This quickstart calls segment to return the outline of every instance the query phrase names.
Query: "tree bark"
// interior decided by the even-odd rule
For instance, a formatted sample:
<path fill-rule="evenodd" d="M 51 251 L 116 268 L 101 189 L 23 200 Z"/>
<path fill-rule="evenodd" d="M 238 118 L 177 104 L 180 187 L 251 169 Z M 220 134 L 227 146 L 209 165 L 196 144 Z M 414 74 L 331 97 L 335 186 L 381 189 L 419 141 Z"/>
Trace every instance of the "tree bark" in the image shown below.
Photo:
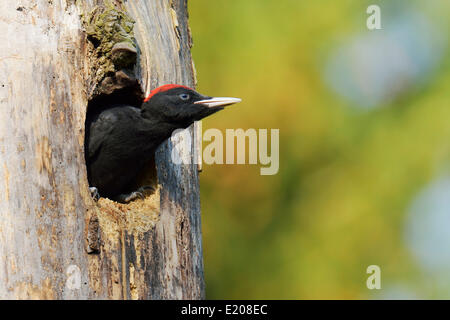
<path fill-rule="evenodd" d="M 198 175 L 197 165 L 176 165 L 171 160 L 174 141 L 179 141 L 177 150 L 186 158 L 194 159 L 195 147 L 180 135 L 163 144 L 156 152 L 157 192 L 125 206 L 104 198 L 94 203 L 89 193 L 84 155 L 84 123 L 88 103 L 100 74 L 92 62 L 95 46 L 89 42 L 85 21 L 94 8 L 107 6 L 134 19 L 133 37 L 137 50 L 137 62 L 133 70 L 145 93 L 161 84 L 178 83 L 194 87 L 195 77 L 190 53 L 191 39 L 188 25 L 186 0 L 80 1 L 23 0 L 19 5 L 12 1 L 0 1 L 0 105 L 2 112 L 0 119 L 0 254 L 0 299 L 198 299 L 204 297 L 204 289 Z M 194 142 L 192 127 L 188 132 Z M 146 174 L 151 176 L 151 164 Z"/>

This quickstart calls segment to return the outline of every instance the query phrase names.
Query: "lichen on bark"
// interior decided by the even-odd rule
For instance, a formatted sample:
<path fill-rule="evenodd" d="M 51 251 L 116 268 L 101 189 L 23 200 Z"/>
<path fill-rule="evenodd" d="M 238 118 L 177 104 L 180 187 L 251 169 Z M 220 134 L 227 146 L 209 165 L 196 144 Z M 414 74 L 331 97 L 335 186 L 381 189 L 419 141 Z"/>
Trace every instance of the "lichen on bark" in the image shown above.
<path fill-rule="evenodd" d="M 129 86 L 133 86 L 136 78 L 133 70 L 137 60 L 137 45 L 133 30 L 135 22 L 121 6 L 114 5 L 107 1 L 102 5 L 97 6 L 87 14 L 82 16 L 82 20 L 85 31 L 90 44 L 89 48 L 90 72 L 88 98 L 91 99 L 103 94 L 111 94 L 114 90 Z M 123 74 L 126 74 L 127 81 L 123 82 Z M 120 77 L 117 75 L 120 71 Z"/>

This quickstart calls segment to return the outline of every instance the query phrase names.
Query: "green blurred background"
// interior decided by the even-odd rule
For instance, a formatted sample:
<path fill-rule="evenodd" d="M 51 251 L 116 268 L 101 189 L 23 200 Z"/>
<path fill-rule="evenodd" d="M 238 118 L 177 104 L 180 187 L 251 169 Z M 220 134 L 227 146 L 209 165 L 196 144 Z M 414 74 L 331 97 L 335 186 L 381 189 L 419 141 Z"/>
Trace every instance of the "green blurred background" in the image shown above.
<path fill-rule="evenodd" d="M 277 175 L 260 176 L 260 165 L 204 165 L 201 177 L 202 222 L 207 299 L 333 299 L 450 298 L 450 112 L 449 23 L 450 0 L 413 1 L 305 0 L 189 0 L 190 23 L 194 40 L 193 55 L 197 71 L 198 90 L 211 95 L 240 97 L 244 102 L 203 121 L 203 129 L 218 128 L 224 133 L 227 128 L 280 128 L 280 168 Z M 366 9 L 372 3 L 381 7 L 382 30 L 368 30 Z M 381 267 L 381 290 L 368 290 L 366 268 L 374 264 Z"/>

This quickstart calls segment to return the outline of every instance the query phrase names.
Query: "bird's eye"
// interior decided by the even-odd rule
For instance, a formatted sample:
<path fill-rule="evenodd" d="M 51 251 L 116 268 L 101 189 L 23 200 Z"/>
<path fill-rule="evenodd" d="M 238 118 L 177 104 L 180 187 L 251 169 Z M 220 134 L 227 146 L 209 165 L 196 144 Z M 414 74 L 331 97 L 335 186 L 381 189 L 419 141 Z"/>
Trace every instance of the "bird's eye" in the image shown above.
<path fill-rule="evenodd" d="M 182 100 L 186 101 L 190 99 L 190 95 L 185 93 L 181 94 L 179 96 Z"/>

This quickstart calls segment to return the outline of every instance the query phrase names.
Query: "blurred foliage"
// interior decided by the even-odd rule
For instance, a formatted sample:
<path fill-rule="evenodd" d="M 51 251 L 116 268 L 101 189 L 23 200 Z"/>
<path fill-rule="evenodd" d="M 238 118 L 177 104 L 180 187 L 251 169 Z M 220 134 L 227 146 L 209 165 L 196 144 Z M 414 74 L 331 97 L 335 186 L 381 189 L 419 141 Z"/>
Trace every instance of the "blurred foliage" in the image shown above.
<path fill-rule="evenodd" d="M 414 86 L 377 108 L 367 109 L 360 108 L 331 90 L 323 79 L 323 68 L 333 49 L 349 38 L 387 30 L 369 31 L 366 27 L 366 8 L 371 4 L 380 4 L 382 12 L 382 24 L 392 11 L 407 9 L 411 5 L 427 16 L 444 38 L 448 38 L 450 1 L 371 1 L 349 0 L 336 1 L 270 0 L 190 0 L 190 23 L 194 40 L 193 54 L 198 76 L 198 90 L 209 95 L 241 97 L 243 102 L 203 121 L 203 130 L 216 127 L 224 132 L 226 128 L 280 128 L 280 170 L 276 176 L 260 176 L 259 165 L 205 165 L 201 177 L 201 192 L 207 298 L 220 299 L 359 299 L 383 297 L 383 291 L 400 286 L 423 298 L 439 298 L 442 293 L 429 283 L 404 242 L 404 227 L 407 211 L 414 197 L 426 184 L 446 170 L 450 157 L 450 72 L 447 46 L 442 57 L 420 85 Z M 366 288 L 366 267 L 373 264 L 380 265 L 382 272 L 382 290 L 375 292 Z"/>

